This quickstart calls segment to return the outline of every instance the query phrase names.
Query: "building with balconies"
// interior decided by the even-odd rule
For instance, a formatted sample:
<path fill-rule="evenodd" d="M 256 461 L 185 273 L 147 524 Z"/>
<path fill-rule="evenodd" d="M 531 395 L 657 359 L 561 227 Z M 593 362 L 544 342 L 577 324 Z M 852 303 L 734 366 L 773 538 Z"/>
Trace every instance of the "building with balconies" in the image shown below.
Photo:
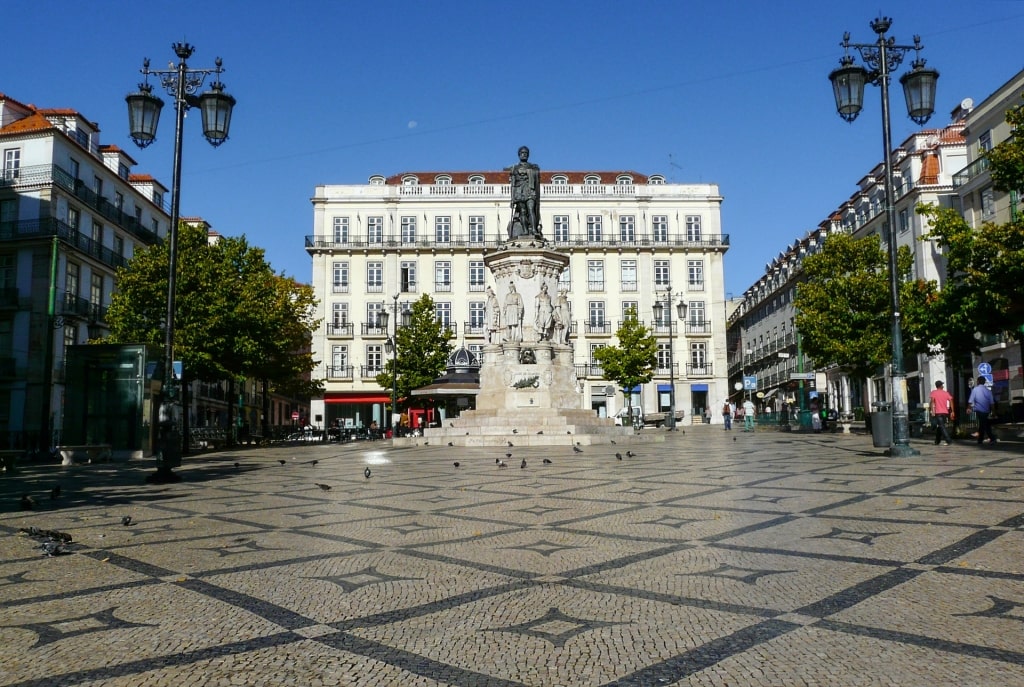
<path fill-rule="evenodd" d="M 971 227 L 977 228 L 983 223 L 1004 224 L 1021 219 L 1020 196 L 1018 191 L 1004 192 L 995 188 L 988 169 L 987 151 L 1010 138 L 1012 131 L 1006 120 L 1007 110 L 1024 105 L 1024 71 L 1023 69 L 978 105 L 971 107 L 967 115 L 965 133 L 968 164 L 954 174 L 953 180 L 961 205 L 964 218 Z M 979 341 L 981 354 L 972 357 L 969 370 L 961 371 L 961 380 L 964 390 L 979 374 L 979 364 L 982 370 L 991 369 L 993 393 L 997 400 L 998 412 L 1003 417 L 1013 416 L 1016 421 L 1024 420 L 1024 365 L 1018 333 L 1006 332 L 996 335 L 981 335 Z"/>
<path fill-rule="evenodd" d="M 0 93 L 0 322 L 0 443 L 3 447 L 52 446 L 57 441 L 62 419 L 65 348 L 104 336 L 106 311 L 114 284 L 115 270 L 126 263 L 137 247 L 154 244 L 165 236 L 170 222 L 164 198 L 166 188 L 150 176 L 131 173 L 136 161 L 115 145 L 100 145 L 99 126 L 72 109 L 37 109 Z"/>
<path fill-rule="evenodd" d="M 747 290 L 729 320 L 729 378 L 735 385 L 744 375 L 757 377 L 755 393 L 763 410 L 770 412 L 784 407 L 806 409 L 812 396 L 822 397 L 823 406 L 845 413 L 869 407 L 872 402 L 889 398 L 886 387 L 890 378 L 881 367 L 864 388 L 840 368 L 817 366 L 802 350 L 800 334 L 795 325 L 796 310 L 793 304 L 801 278 L 802 259 L 822 248 L 828 236 L 839 231 L 860 238 L 874 235 L 886 246 L 889 228 L 885 215 L 884 165 L 880 163 L 857 182 L 857 191 L 813 230 L 783 249 L 765 268 L 764 274 Z M 911 279 L 933 280 L 941 285 L 945 278 L 944 262 L 936 245 L 928 241 L 926 219 L 914 213 L 917 203 L 930 203 L 951 208 L 959 202 L 953 184 L 953 172 L 961 168 L 966 157 L 963 133 L 967 111 L 961 107 L 952 112 L 952 123 L 942 128 L 921 130 L 909 136 L 893 151 L 897 244 L 909 248 L 914 258 Z M 950 372 L 941 350 L 935 349 L 928 354 L 905 356 L 909 409 L 912 414 L 927 406 L 928 394 L 935 380 L 947 380 Z"/>
<path fill-rule="evenodd" d="M 726 396 L 724 262 L 730 239 L 722 230 L 719 211 L 722 199 L 716 184 L 667 184 L 663 176 L 621 171 L 542 171 L 540 213 L 545 241 L 571 258 L 558 283 L 567 296 L 573 314 L 570 331 L 582 404 L 601 415 L 612 415 L 622 396 L 606 379 L 592 355 L 597 348 L 615 343 L 615 334 L 629 308 L 635 309 L 641 322 L 652 328 L 659 340 L 658 367 L 654 381 L 635 391 L 636 401 L 651 411 L 668 409 L 670 382 L 675 381 L 676 406 L 699 418 L 706 405 Z M 312 259 L 312 283 L 319 300 L 323 324 L 314 337 L 313 349 L 322 363 L 313 376 L 325 379 L 326 392 L 310 406 L 314 422 L 325 425 L 335 421 L 367 426 L 374 420 L 385 427 L 391 390 L 379 388 L 374 378 L 384 369 L 389 328 L 380 325 L 379 313 L 398 307 L 402 310 L 426 293 L 434 300 L 437 319 L 449 328 L 455 341 L 480 356 L 486 337 L 486 288 L 495 285 L 483 258 L 503 245 L 511 212 L 508 171 L 422 172 L 370 177 L 366 185 L 317 185 L 313 199 L 314 233 L 306 238 L 306 249 Z M 653 306 L 670 289 L 688 305 L 684 322 L 655 321 Z"/>

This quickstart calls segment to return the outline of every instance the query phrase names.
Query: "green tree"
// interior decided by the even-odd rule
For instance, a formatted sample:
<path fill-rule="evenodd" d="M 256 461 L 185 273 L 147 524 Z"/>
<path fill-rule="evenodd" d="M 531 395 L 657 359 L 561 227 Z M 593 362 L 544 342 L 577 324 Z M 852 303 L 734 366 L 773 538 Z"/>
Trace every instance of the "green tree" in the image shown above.
<path fill-rule="evenodd" d="M 888 254 L 877 237 L 854 238 L 847 234 L 829 235 L 821 251 L 804 259 L 794 304 L 796 309 L 795 326 L 800 333 L 803 351 L 820 366 L 837 366 L 847 369 L 855 378 L 866 379 L 891 358 L 891 303 L 888 275 Z M 924 338 L 927 308 L 934 299 L 935 289 L 931 281 L 900 279 L 901 327 L 905 353 L 912 354 L 926 350 L 928 341 Z M 897 253 L 897 268 L 900 275 L 910 275 L 913 259 L 908 247 L 900 247 Z"/>
<path fill-rule="evenodd" d="M 594 360 L 602 367 L 605 379 L 613 382 L 619 386 L 623 393 L 631 422 L 633 416 L 631 390 L 638 385 L 651 382 L 657 361 L 657 340 L 651 331 L 639 322 L 635 308 L 629 308 L 616 334 L 619 346 L 604 346 L 594 351 Z"/>
<path fill-rule="evenodd" d="M 402 325 L 400 313 L 393 313 L 400 318 L 395 333 L 395 357 L 387 359 L 382 372 L 375 377 L 378 386 L 390 390 L 397 375 L 396 392 L 399 406 L 408 406 L 411 391 L 431 383 L 445 371 L 448 358 L 452 352 L 451 331 L 437 320 L 433 298 L 426 294 L 412 304 L 409 326 Z"/>

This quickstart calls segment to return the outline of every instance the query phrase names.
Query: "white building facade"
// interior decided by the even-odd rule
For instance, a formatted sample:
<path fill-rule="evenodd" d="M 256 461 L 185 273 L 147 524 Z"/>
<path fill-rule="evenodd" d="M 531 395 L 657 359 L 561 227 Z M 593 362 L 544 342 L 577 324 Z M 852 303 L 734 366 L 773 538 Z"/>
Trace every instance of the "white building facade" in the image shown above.
<path fill-rule="evenodd" d="M 676 407 L 698 418 L 707 406 L 727 396 L 725 341 L 724 257 L 730 242 L 720 223 L 721 194 L 715 184 L 668 184 L 662 176 L 623 171 L 541 172 L 540 218 L 546 243 L 571 259 L 558 284 L 572 305 L 571 339 L 582 406 L 609 416 L 622 404 L 622 393 L 606 380 L 592 356 L 598 347 L 616 343 L 615 334 L 629 308 L 656 333 L 659 343 L 658 369 L 654 381 L 634 391 L 635 400 L 650 412 L 667 410 L 673 381 Z M 375 383 L 388 357 L 385 348 L 388 332 L 379 326 L 378 313 L 393 310 L 396 294 L 399 310 L 428 293 L 434 301 L 437 319 L 452 329 L 454 341 L 479 354 L 485 342 L 486 288 L 495 284 L 483 261 L 506 240 L 511 211 L 508 173 L 504 171 L 423 172 L 371 177 L 366 185 L 318 185 L 313 198 L 314 233 L 306 238 L 306 248 L 312 259 L 312 283 L 320 303 L 321 326 L 312 343 L 320 365 L 313 377 L 325 379 L 325 394 L 310 405 L 313 424 L 386 425 L 391 392 Z M 654 322 L 653 303 L 664 300 L 670 288 L 674 301 L 687 303 L 686 321 Z"/>

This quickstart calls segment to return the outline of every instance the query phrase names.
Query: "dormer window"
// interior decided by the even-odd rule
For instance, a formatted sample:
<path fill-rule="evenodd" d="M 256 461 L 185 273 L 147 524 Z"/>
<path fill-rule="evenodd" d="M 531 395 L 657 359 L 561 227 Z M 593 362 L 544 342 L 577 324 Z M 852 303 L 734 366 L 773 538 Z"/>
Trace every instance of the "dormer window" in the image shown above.
<path fill-rule="evenodd" d="M 474 175 L 470 177 L 468 181 L 469 185 L 484 185 L 484 180 L 483 176 L 478 175 Z"/>
<path fill-rule="evenodd" d="M 369 178 L 369 185 L 385 185 L 385 177 L 380 175 L 374 175 Z"/>
<path fill-rule="evenodd" d="M 419 185 L 419 179 L 414 175 L 407 175 L 402 178 L 402 186 L 415 186 Z"/>
<path fill-rule="evenodd" d="M 599 175 L 587 175 L 584 179 L 584 185 L 599 185 L 601 182 Z"/>
<path fill-rule="evenodd" d="M 568 185 L 568 178 L 564 175 L 556 175 L 552 177 L 552 185 Z"/>
<path fill-rule="evenodd" d="M 447 175 L 440 175 L 435 178 L 435 185 L 452 185 L 452 178 Z"/>
<path fill-rule="evenodd" d="M 665 185 L 665 178 L 661 175 L 653 175 L 649 177 L 648 182 L 651 185 Z"/>
<path fill-rule="evenodd" d="M 619 175 L 616 179 L 616 184 L 621 186 L 626 185 L 632 185 L 634 182 L 632 176 L 628 175 Z"/>

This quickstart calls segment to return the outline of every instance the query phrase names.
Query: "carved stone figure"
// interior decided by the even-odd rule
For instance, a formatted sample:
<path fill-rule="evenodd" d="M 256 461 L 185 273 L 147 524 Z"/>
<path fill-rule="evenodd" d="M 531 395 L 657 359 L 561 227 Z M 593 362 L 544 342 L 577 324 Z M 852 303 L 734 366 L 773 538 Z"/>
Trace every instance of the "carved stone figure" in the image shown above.
<path fill-rule="evenodd" d="M 557 343 L 564 344 L 568 344 L 571 327 L 571 309 L 565 291 L 560 291 L 556 303 L 553 314 L 554 328 L 554 339 Z"/>
<path fill-rule="evenodd" d="M 540 171 L 539 166 L 528 161 L 530 151 L 525 145 L 518 149 L 519 162 L 507 170 L 510 174 L 512 218 L 508 226 L 508 240 L 526 236 L 539 239 L 543 239 L 540 222 Z"/>
<path fill-rule="evenodd" d="M 509 283 L 509 291 L 505 298 L 504 305 L 504 322 L 506 329 L 506 342 L 514 343 L 522 341 L 522 323 L 524 312 L 524 306 L 522 297 L 516 290 L 515 283 Z"/>
<path fill-rule="evenodd" d="M 538 294 L 536 298 L 534 326 L 538 341 L 545 341 L 550 340 L 552 334 L 553 324 L 553 308 L 547 285 L 542 283 Z"/>
<path fill-rule="evenodd" d="M 496 294 L 490 286 L 486 290 L 487 298 L 485 309 L 485 333 L 487 342 L 490 344 L 498 343 L 498 333 L 501 327 L 500 321 L 501 315 L 501 309 Z"/>

